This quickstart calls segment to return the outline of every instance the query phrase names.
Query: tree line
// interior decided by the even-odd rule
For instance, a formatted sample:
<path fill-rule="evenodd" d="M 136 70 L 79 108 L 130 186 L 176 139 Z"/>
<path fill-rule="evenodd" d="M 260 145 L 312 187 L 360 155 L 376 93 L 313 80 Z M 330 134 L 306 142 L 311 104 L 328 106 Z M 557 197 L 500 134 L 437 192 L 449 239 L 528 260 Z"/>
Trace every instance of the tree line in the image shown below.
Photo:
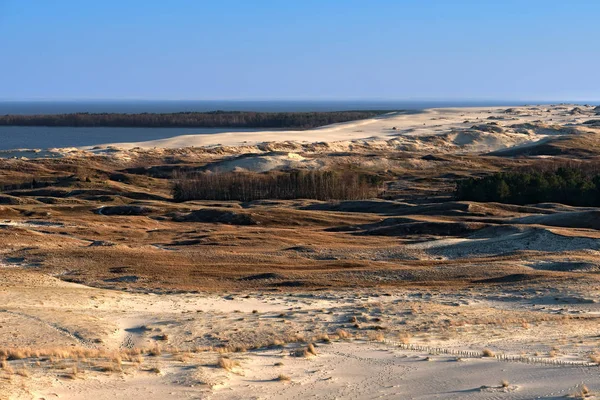
<path fill-rule="evenodd" d="M 455 194 L 458 200 L 466 200 L 482 202 L 497 202 L 524 205 L 547 202 L 553 202 L 576 206 L 600 206 L 600 172 L 597 165 L 561 166 L 550 168 L 546 166 L 524 170 L 498 173 L 482 178 L 471 178 L 458 181 Z"/>
<path fill-rule="evenodd" d="M 331 200 L 357 200 L 378 197 L 382 183 L 379 177 L 351 171 L 297 171 L 260 173 L 232 172 L 216 173 L 208 172 L 176 174 L 173 192 L 174 201 L 203 200 L 221 200 L 250 201 L 264 199 L 313 199 L 326 201 Z"/>
<path fill-rule="evenodd" d="M 115 113 L 81 113 L 38 115 L 8 115 L 0 116 L 0 126 L 49 126 L 72 127 L 179 127 L 202 128 L 280 128 L 307 129 L 337 123 L 370 118 L 389 112 L 382 110 L 364 111 L 301 112 L 255 112 L 233 111 L 190 112 L 168 113 L 139 113 L 135 114 Z"/>

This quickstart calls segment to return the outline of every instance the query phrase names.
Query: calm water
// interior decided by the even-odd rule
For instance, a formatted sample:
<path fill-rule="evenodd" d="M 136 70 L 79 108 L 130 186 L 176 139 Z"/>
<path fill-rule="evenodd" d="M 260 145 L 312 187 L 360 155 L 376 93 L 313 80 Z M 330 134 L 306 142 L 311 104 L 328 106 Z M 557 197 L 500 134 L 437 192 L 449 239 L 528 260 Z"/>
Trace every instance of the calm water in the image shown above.
<path fill-rule="evenodd" d="M 103 127 L 32 127 L 10 126 L 0 126 L 0 151 L 14 149 L 42 149 L 51 148 L 91 146 L 99 144 L 126 142 L 136 142 L 161 139 L 190 134 L 210 134 L 222 132 L 238 132 L 257 131 L 257 129 L 193 128 L 125 128 Z M 267 129 L 259 129 L 264 132 Z"/>
<path fill-rule="evenodd" d="M 496 106 L 515 105 L 515 102 L 497 101 L 484 102 L 416 101 L 73 101 L 69 102 L 29 101 L 0 101 L 0 114 L 49 114 L 83 112 L 98 113 L 140 113 L 144 112 L 156 113 L 192 111 L 212 111 L 216 110 L 231 111 L 332 111 L 355 110 L 417 110 L 433 107 L 484 106 Z M 255 129 L 165 128 L 112 128 L 96 127 L 92 128 L 66 127 L 0 127 L 0 150 L 90 146 L 106 143 L 133 142 L 162 139 L 187 134 L 208 134 L 229 131 L 257 131 Z"/>

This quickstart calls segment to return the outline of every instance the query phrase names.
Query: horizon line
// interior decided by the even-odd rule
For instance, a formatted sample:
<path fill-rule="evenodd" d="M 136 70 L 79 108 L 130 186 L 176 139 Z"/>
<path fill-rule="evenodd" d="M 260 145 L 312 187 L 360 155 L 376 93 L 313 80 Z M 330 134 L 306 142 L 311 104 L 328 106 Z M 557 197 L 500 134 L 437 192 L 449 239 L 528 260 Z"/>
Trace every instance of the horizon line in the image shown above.
<path fill-rule="evenodd" d="M 517 99 L 495 98 L 225 98 L 203 99 L 184 99 L 162 98 L 135 98 L 130 98 L 20 98 L 16 99 L 6 98 L 0 98 L 0 102 L 137 102 L 135 101 L 144 102 L 272 102 L 276 101 L 287 102 L 502 102 L 507 103 L 511 102 L 522 103 L 586 103 L 600 102 L 600 99 Z"/>

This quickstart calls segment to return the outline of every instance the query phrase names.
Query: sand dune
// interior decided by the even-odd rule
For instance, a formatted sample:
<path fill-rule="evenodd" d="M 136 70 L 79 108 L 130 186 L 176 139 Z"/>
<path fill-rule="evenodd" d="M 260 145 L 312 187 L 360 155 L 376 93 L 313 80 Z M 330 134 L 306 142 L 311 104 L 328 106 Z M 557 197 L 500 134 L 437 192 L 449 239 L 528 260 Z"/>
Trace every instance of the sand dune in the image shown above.
<path fill-rule="evenodd" d="M 524 229 L 501 227 L 497 227 L 483 229 L 465 238 L 457 239 L 445 239 L 421 243 L 407 246 L 408 248 L 422 250 L 434 257 L 443 257 L 447 259 L 482 256 L 494 256 L 523 251 L 556 252 L 556 253 L 581 250 L 600 251 L 600 239 L 570 236 L 564 236 L 542 228 L 528 228 Z"/>
<path fill-rule="evenodd" d="M 361 148 L 394 148 L 409 151 L 457 152 L 468 152 L 485 153 L 535 143 L 548 137 L 581 134 L 582 128 L 563 126 L 568 123 L 573 126 L 573 117 L 582 124 L 588 116 L 591 107 L 582 108 L 585 112 L 580 115 L 566 114 L 561 106 L 541 106 L 536 107 L 508 109 L 516 116 L 504 122 L 507 109 L 491 108 L 458 108 L 430 109 L 417 113 L 392 113 L 376 118 L 355 122 L 344 123 L 303 131 L 294 131 L 236 132 L 207 135 L 185 135 L 172 138 L 153 141 L 132 143 L 115 143 L 98 146 L 93 152 L 100 153 L 106 148 L 124 149 L 177 148 L 192 147 L 255 146 L 268 147 L 270 151 L 287 151 L 292 147 L 299 151 L 318 151 L 320 145 L 327 149 L 339 151 Z"/>
<path fill-rule="evenodd" d="M 512 220 L 511 222 L 517 224 L 535 224 L 559 227 L 592 229 L 596 230 L 600 230 L 600 211 L 596 210 L 591 210 L 589 211 L 576 211 L 559 213 L 547 215 L 533 215 Z"/>

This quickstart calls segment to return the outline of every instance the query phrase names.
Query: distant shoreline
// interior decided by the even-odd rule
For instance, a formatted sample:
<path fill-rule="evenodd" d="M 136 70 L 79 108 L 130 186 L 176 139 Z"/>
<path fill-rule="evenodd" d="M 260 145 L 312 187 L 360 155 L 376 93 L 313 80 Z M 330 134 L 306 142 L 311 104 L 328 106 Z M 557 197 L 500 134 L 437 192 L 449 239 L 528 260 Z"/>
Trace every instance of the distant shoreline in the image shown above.
<path fill-rule="evenodd" d="M 123 128 L 131 127 L 144 128 L 217 128 L 308 129 L 339 123 L 372 118 L 399 110 L 349 110 L 347 111 L 308 112 L 258 112 L 236 111 L 189 112 L 167 113 L 72 113 L 64 114 L 8 115 L 0 116 L 0 126 L 57 127 L 100 127 Z"/>
<path fill-rule="evenodd" d="M 514 100 L 509 101 L 501 100 L 162 100 L 82 100 L 62 101 L 24 100 L 18 101 L 0 100 L 0 115 L 14 114 L 23 115 L 49 114 L 92 113 L 167 113 L 190 112 L 207 112 L 216 110 L 231 111 L 276 112 L 317 112 L 363 110 L 367 111 L 378 110 L 421 110 L 435 108 L 480 107 L 499 107 L 532 104 L 556 104 L 561 102 Z"/>

